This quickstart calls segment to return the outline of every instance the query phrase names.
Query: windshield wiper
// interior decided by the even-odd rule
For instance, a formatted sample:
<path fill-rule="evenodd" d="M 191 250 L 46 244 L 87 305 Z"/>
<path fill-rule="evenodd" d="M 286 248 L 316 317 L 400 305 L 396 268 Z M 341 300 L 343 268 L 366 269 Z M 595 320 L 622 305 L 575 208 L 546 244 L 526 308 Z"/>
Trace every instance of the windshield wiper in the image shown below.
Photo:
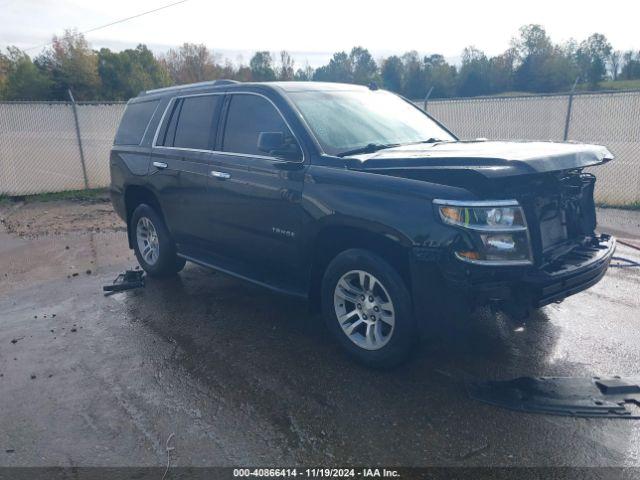
<path fill-rule="evenodd" d="M 433 137 L 429 138 L 430 139 L 414 142 L 410 143 L 409 145 L 415 144 L 419 144 L 438 143 L 449 142 L 452 140 L 445 140 Z"/>
<path fill-rule="evenodd" d="M 401 144 L 384 144 L 370 143 L 365 146 L 342 152 L 338 153 L 337 156 L 340 157 L 364 153 L 373 153 L 385 149 L 395 147 Z"/>

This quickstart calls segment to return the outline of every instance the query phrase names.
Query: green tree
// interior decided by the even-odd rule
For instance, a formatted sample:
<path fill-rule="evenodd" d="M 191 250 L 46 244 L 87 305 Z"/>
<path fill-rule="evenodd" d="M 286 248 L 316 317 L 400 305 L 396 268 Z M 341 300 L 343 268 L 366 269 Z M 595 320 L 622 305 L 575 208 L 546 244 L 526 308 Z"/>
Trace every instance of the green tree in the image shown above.
<path fill-rule="evenodd" d="M 640 79 L 640 51 L 635 52 L 631 51 L 626 51 L 623 55 L 622 66 L 621 71 L 620 78 L 624 80 L 631 80 Z"/>
<path fill-rule="evenodd" d="M 119 100 L 128 99 L 136 95 L 141 91 L 169 85 L 170 81 L 168 72 L 153 55 L 151 51 L 144 45 L 139 45 L 134 49 L 129 49 L 119 52 L 113 52 L 105 47 L 98 52 L 98 70 L 102 84 L 102 98 L 113 100 Z"/>
<path fill-rule="evenodd" d="M 352 83 L 353 81 L 352 68 L 349 55 L 345 51 L 334 53 L 328 64 L 319 68 L 315 71 L 313 79 L 317 81 Z"/>
<path fill-rule="evenodd" d="M 576 59 L 582 81 L 588 83 L 591 88 L 596 88 L 599 82 L 603 80 L 607 72 L 607 63 L 612 51 L 612 47 L 603 34 L 595 33 L 579 44 L 580 45 L 576 52 Z"/>
<path fill-rule="evenodd" d="M 273 59 L 271 55 L 268 51 L 257 51 L 251 59 L 249 64 L 251 71 L 252 79 L 255 81 L 272 81 L 276 79 L 276 74 L 273 65 Z"/>
<path fill-rule="evenodd" d="M 449 97 L 455 94 L 457 71 L 456 67 L 448 64 L 442 55 L 438 54 L 433 54 L 424 58 L 424 64 L 426 85 L 429 90 L 433 87 L 431 96 L 434 98 L 445 97 Z"/>
<path fill-rule="evenodd" d="M 567 89 L 572 83 L 576 75 L 575 63 L 571 55 L 561 48 L 553 45 L 544 28 L 539 25 L 525 25 L 520 30 L 520 38 L 513 40 L 513 47 L 516 57 L 516 65 L 514 75 L 514 85 L 517 90 L 535 92 L 549 92 Z"/>
<path fill-rule="evenodd" d="M 367 85 L 375 81 L 377 77 L 378 69 L 377 65 L 375 61 L 368 50 L 361 47 L 353 47 L 349 55 L 349 64 L 351 68 L 351 76 L 353 83 L 364 85 Z"/>
<path fill-rule="evenodd" d="M 485 95 L 490 93 L 490 84 L 489 80 L 490 64 L 488 59 L 483 52 L 472 46 L 463 49 L 462 62 L 458 76 L 458 93 L 462 96 L 470 96 Z"/>
<path fill-rule="evenodd" d="M 513 89 L 514 75 L 514 68 L 516 60 L 516 54 L 513 49 L 509 49 L 502 54 L 489 59 L 489 70 L 488 74 L 489 90 L 492 93 L 497 93 L 509 91 Z"/>
<path fill-rule="evenodd" d="M 7 80 L 10 70 L 11 66 L 11 62 L 7 56 L 0 51 L 0 99 L 4 98 Z"/>
<path fill-rule="evenodd" d="M 101 85 L 98 70 L 97 54 L 92 50 L 83 35 L 74 30 L 66 30 L 61 37 L 54 36 L 51 47 L 36 59 L 35 63 L 47 73 L 52 82 L 52 93 L 54 98 L 62 100 L 68 98 L 67 90 L 71 90 L 77 100 L 91 100 L 99 98 Z"/>
<path fill-rule="evenodd" d="M 404 66 L 400 57 L 394 55 L 389 57 L 382 62 L 381 77 L 384 88 L 399 93 L 401 92 L 403 83 Z"/>
<path fill-rule="evenodd" d="M 401 57 L 403 65 L 404 73 L 403 84 L 401 92 L 405 96 L 412 99 L 421 99 L 425 97 L 427 92 L 426 78 L 424 65 L 416 51 L 411 51 L 406 53 Z"/>
<path fill-rule="evenodd" d="M 2 97 L 8 100 L 43 100 L 49 98 L 51 94 L 51 82 L 43 72 L 31 61 L 30 57 L 16 47 L 7 47 L 7 55 L 3 55 L 0 59 L 5 75 L 2 88 Z"/>

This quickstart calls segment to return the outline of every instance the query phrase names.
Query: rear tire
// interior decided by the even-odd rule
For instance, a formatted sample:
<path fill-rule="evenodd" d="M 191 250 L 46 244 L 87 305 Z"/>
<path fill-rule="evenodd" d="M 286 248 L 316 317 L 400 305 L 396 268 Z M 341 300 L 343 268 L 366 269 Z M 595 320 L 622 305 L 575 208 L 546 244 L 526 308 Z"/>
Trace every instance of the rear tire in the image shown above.
<path fill-rule="evenodd" d="M 360 249 L 349 249 L 336 256 L 328 266 L 323 277 L 321 293 L 323 316 L 328 327 L 338 342 L 348 354 L 364 365 L 375 368 L 392 368 L 406 361 L 417 343 L 417 331 L 410 294 L 402 278 L 390 264 L 374 253 Z"/>
<path fill-rule="evenodd" d="M 146 204 L 140 204 L 132 214 L 129 227 L 135 254 L 140 265 L 149 276 L 159 277 L 175 275 L 184 268 L 186 261 L 177 256 L 175 244 L 161 216 L 150 206 Z"/>

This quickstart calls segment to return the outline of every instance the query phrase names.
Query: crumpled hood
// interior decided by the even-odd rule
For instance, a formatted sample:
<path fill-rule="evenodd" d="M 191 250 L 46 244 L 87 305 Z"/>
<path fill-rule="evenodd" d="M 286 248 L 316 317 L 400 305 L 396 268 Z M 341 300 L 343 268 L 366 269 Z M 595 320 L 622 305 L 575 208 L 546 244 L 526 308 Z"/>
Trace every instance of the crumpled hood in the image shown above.
<path fill-rule="evenodd" d="M 548 142 L 518 141 L 462 141 L 442 143 L 409 145 L 387 149 L 373 153 L 352 156 L 348 167 L 356 169 L 381 171 L 414 170 L 470 170 L 489 178 L 499 178 L 580 168 L 597 165 L 613 159 L 611 152 L 604 146 L 587 144 Z"/>

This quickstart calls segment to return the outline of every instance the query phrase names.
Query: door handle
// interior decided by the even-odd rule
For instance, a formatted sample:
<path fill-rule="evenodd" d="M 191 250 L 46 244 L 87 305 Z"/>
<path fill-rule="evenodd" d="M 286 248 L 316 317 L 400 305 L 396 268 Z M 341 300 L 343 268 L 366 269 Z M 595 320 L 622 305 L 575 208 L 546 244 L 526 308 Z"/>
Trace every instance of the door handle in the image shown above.
<path fill-rule="evenodd" d="M 153 166 L 159 169 L 165 169 L 168 167 L 167 163 L 155 161 L 153 162 Z"/>
<path fill-rule="evenodd" d="M 211 176 L 219 179 L 224 180 L 231 178 L 231 176 L 229 173 L 217 171 L 211 171 L 210 174 Z"/>

